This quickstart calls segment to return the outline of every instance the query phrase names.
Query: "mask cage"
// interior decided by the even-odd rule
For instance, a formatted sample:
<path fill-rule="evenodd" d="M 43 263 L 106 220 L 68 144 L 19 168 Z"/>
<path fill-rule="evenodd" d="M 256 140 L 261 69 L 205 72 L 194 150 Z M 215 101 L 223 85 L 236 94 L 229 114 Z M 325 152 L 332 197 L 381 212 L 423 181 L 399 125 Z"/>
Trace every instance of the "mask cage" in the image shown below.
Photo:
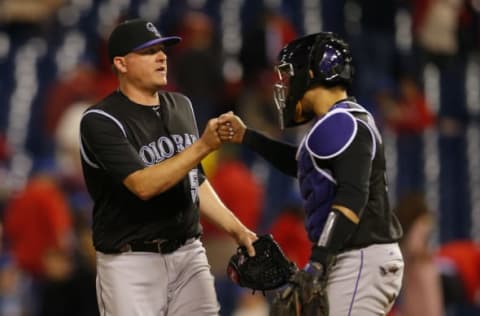
<path fill-rule="evenodd" d="M 275 71 L 277 76 L 277 81 L 275 82 L 273 91 L 274 101 L 279 114 L 280 126 L 283 130 L 285 126 L 284 117 L 284 110 L 286 109 L 286 105 L 287 99 L 291 85 L 292 77 L 295 75 L 293 65 L 290 63 L 284 63 L 275 67 Z"/>

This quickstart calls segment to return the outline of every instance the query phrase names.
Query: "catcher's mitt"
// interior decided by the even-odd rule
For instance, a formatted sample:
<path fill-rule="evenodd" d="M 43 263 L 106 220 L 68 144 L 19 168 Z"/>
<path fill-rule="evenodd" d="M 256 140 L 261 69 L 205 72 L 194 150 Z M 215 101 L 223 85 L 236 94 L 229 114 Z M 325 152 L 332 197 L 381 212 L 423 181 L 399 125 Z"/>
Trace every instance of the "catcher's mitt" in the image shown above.
<path fill-rule="evenodd" d="M 237 248 L 237 253 L 231 257 L 227 267 L 227 274 L 232 281 L 242 287 L 263 291 L 275 289 L 287 283 L 291 275 L 297 270 L 297 266 L 286 257 L 280 247 L 271 235 L 261 235 L 253 244 L 256 254 L 253 258 L 248 255 L 246 248 L 242 246 Z"/>
<path fill-rule="evenodd" d="M 298 270 L 291 278 L 288 285 L 284 290 L 277 292 L 273 300 L 270 311 L 270 315 L 275 316 L 328 316 L 329 312 L 328 298 L 326 291 L 326 277 L 322 275 L 316 275 L 303 270 Z"/>

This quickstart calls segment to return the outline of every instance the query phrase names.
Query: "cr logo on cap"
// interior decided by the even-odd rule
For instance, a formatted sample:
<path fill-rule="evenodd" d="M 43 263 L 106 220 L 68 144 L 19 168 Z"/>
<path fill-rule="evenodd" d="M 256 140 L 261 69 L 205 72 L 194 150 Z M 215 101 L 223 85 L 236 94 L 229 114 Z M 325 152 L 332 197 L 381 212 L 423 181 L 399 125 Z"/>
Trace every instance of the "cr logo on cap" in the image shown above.
<path fill-rule="evenodd" d="M 147 30 L 148 30 L 153 33 L 158 37 L 162 37 L 161 36 L 159 32 L 156 27 L 155 27 L 153 23 L 149 22 L 146 25 Z"/>

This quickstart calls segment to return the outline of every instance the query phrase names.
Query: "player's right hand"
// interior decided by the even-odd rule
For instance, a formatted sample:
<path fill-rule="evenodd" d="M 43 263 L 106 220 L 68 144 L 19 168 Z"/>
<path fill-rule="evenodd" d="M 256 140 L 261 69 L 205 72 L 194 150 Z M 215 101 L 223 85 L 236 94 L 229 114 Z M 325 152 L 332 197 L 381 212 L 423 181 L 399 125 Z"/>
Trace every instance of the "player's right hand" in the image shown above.
<path fill-rule="evenodd" d="M 219 124 L 218 123 L 218 118 L 213 118 L 215 119 L 210 119 L 207 124 L 201 137 L 201 139 L 212 151 L 218 149 L 222 143 L 222 141 L 219 136 L 218 129 Z"/>
<path fill-rule="evenodd" d="M 231 111 L 223 114 L 219 116 L 218 121 L 218 131 L 220 139 L 224 142 L 242 143 L 244 135 L 247 128 L 243 121 L 236 115 Z"/>

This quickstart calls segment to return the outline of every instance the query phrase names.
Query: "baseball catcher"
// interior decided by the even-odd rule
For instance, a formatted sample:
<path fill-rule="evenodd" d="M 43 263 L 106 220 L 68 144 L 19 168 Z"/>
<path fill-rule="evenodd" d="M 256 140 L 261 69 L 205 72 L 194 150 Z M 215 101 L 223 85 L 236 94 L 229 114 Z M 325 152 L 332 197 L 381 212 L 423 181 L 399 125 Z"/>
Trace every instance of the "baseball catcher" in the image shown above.
<path fill-rule="evenodd" d="M 386 171 L 386 162 L 381 134 L 371 113 L 357 102 L 348 92 L 354 75 L 352 58 L 348 44 L 335 34 L 326 31 L 301 37 L 289 43 L 280 51 L 275 69 L 277 78 L 274 88 L 274 99 L 279 115 L 280 128 L 291 127 L 311 121 L 311 125 L 298 146 L 275 140 L 247 127 L 240 118 L 232 113 L 223 114 L 219 120 L 222 127 L 219 132 L 222 140 L 245 144 L 283 172 L 298 179 L 300 193 L 304 201 L 305 227 L 312 246 L 310 261 L 304 269 L 296 271 L 288 280 L 285 287 L 276 293 L 271 308 L 271 314 L 276 316 L 291 315 L 318 316 L 358 316 L 387 315 L 400 291 L 404 265 L 398 241 L 402 236 L 401 227 L 389 204 Z"/>

